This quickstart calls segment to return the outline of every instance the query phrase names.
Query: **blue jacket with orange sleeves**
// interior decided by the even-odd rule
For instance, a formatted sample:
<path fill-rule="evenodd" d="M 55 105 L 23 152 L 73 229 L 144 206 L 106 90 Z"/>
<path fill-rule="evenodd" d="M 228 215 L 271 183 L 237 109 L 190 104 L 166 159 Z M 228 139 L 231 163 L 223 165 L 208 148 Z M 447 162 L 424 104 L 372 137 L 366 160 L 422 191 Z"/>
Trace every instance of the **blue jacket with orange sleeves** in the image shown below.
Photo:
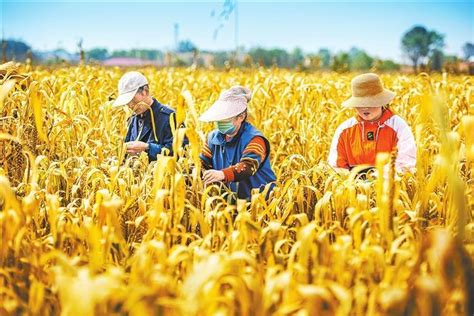
<path fill-rule="evenodd" d="M 230 141 L 226 141 L 225 135 L 216 130 L 209 133 L 208 138 L 208 142 L 212 155 L 212 165 L 213 169 L 220 170 L 227 168 L 238 163 L 241 159 L 244 151 L 248 144 L 254 137 L 259 136 L 263 138 L 266 144 L 267 151 L 267 155 L 264 160 L 260 164 L 259 168 L 255 174 L 244 180 L 237 182 L 231 182 L 227 184 L 232 191 L 236 193 L 238 198 L 243 199 L 249 199 L 251 196 L 251 190 L 256 189 L 263 190 L 267 184 L 270 184 L 270 191 L 275 186 L 276 176 L 270 165 L 269 152 L 270 154 L 270 144 L 263 134 L 248 122 L 244 122 L 237 135 L 233 137 Z"/>

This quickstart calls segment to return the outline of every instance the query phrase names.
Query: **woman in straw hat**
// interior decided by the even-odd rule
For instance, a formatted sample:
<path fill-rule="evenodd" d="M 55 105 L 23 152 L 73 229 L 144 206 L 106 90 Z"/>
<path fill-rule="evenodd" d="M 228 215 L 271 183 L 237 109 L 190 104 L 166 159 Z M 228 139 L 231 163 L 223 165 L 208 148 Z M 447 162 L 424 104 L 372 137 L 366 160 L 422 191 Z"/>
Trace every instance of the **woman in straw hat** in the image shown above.
<path fill-rule="evenodd" d="M 206 111 L 200 116 L 200 120 L 206 122 L 215 122 L 217 128 L 209 133 L 207 140 L 200 156 L 204 170 L 203 177 L 205 185 L 219 182 L 224 183 L 241 199 L 250 199 L 252 188 L 262 191 L 269 184 L 269 191 L 273 188 L 276 177 L 271 167 L 269 158 L 270 146 L 268 141 L 263 134 L 247 121 L 247 105 L 251 98 L 251 92 L 248 88 L 240 86 L 234 86 L 222 93 L 217 101 Z"/>
<path fill-rule="evenodd" d="M 343 122 L 337 129 L 332 141 L 329 156 L 329 163 L 332 167 L 350 169 L 358 165 L 374 166 L 377 153 L 397 151 L 397 157 L 395 163 L 397 170 L 406 170 L 416 166 L 416 147 L 414 138 L 409 126 L 403 119 L 388 109 L 388 105 L 396 94 L 384 88 L 378 74 L 368 73 L 354 77 L 351 83 L 352 89 L 352 97 L 343 103 L 343 108 L 355 108 L 357 115 Z"/>

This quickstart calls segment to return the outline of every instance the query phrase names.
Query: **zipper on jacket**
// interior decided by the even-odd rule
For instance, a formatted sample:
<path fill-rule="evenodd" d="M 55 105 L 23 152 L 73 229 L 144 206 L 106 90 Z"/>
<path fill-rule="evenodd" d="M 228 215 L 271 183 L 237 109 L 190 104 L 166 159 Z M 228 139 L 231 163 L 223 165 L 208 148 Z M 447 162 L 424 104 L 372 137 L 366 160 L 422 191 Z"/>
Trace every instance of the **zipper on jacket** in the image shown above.
<path fill-rule="evenodd" d="M 136 140 L 137 141 L 141 140 L 140 139 L 141 134 L 143 130 L 144 124 L 144 119 L 140 119 L 139 117 L 138 121 L 139 129 Z"/>

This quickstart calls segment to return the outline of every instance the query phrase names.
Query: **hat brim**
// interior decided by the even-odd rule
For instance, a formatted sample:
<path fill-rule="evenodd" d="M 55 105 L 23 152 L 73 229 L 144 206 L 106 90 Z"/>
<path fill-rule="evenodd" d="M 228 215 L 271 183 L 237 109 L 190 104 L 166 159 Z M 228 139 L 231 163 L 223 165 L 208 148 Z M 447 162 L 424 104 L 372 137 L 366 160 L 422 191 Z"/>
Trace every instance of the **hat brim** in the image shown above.
<path fill-rule="evenodd" d="M 131 91 L 126 93 L 120 94 L 114 102 L 113 101 L 112 107 L 119 107 L 127 105 L 132 100 L 136 93 L 138 89 Z"/>
<path fill-rule="evenodd" d="M 363 97 L 355 97 L 353 96 L 347 100 L 342 103 L 342 107 L 345 108 L 369 107 L 381 107 L 386 105 L 391 102 L 394 98 L 396 94 L 394 92 L 384 89 L 385 90 L 376 95 Z"/>
<path fill-rule="evenodd" d="M 247 107 L 242 105 L 243 106 L 237 106 L 231 102 L 221 101 L 217 101 L 199 117 L 199 120 L 203 122 L 213 122 L 231 119 L 232 118 L 240 114 L 245 111 Z"/>

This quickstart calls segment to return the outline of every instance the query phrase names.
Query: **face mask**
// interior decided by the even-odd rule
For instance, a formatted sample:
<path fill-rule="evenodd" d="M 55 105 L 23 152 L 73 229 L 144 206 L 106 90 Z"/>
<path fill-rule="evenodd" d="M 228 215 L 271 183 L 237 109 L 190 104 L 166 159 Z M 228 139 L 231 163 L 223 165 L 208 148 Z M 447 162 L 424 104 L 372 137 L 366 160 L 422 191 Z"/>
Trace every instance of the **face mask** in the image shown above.
<path fill-rule="evenodd" d="M 148 109 L 151 107 L 144 101 L 140 101 L 133 105 L 132 104 L 132 109 L 135 113 L 139 114 L 143 113 Z"/>
<path fill-rule="evenodd" d="M 232 122 L 233 121 L 218 121 L 217 123 L 216 121 L 216 126 L 220 133 L 221 132 L 223 134 L 231 134 L 235 132 L 236 128 Z"/>

